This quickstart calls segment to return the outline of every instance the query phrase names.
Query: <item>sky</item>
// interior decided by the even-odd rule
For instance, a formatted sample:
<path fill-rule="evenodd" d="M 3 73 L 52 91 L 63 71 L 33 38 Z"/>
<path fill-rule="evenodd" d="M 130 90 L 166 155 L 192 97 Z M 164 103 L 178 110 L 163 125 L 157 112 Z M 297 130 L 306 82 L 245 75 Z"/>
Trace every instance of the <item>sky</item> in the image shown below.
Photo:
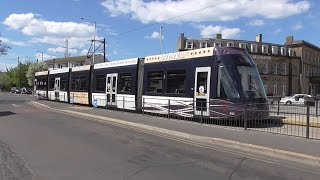
<path fill-rule="evenodd" d="M 94 36 L 98 40 L 106 39 L 106 49 L 107 57 L 110 61 L 160 54 L 160 38 L 162 43 L 162 53 L 168 53 L 177 51 L 177 43 L 180 33 L 184 31 L 185 37 L 196 38 L 213 38 L 218 32 L 225 38 L 247 40 L 254 40 L 257 34 L 263 34 L 263 41 L 273 43 L 284 44 L 286 36 L 293 35 L 295 40 L 304 40 L 320 47 L 320 24 L 319 20 L 320 14 L 319 0 L 0 0 L 0 40 L 11 47 L 6 56 L 0 56 L 0 70 L 5 71 L 7 67 L 13 67 L 17 65 L 18 56 L 21 61 L 31 61 L 42 60 L 42 53 L 44 60 L 65 57 L 66 43 L 68 39 L 69 56 L 75 56 L 87 54 Z M 103 48 L 99 48 L 96 52 L 101 53 Z M 162 37 L 160 33 L 160 27 L 162 27 Z M 101 45 L 98 41 L 96 46 Z"/>

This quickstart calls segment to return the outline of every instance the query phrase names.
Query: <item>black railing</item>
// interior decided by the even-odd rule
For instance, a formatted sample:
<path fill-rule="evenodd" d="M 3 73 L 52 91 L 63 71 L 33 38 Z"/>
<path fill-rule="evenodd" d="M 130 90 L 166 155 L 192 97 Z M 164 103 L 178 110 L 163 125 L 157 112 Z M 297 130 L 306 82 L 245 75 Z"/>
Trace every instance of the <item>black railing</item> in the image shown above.
<path fill-rule="evenodd" d="M 313 101 L 306 99 L 305 104 L 298 104 L 288 105 L 280 103 L 280 99 L 276 99 L 267 103 L 225 104 L 218 103 L 219 100 L 212 100 L 209 102 L 195 102 L 191 100 L 187 101 L 174 100 L 170 99 L 159 99 L 143 98 L 140 112 L 144 115 L 150 115 L 179 120 L 189 121 L 199 123 L 208 124 L 225 128 L 234 128 L 246 130 L 259 131 L 307 138 L 316 139 L 320 139 L 320 128 L 319 101 Z M 119 97 L 116 99 L 106 99 L 99 96 L 93 96 L 94 107 L 101 107 L 108 110 L 113 109 L 124 111 L 135 111 L 137 103 L 133 97 Z M 70 104 L 79 102 L 71 95 L 73 100 L 69 99 Z M 60 101 L 68 102 L 69 101 L 60 97 Z M 53 99 L 49 97 L 47 98 L 53 100 Z"/>

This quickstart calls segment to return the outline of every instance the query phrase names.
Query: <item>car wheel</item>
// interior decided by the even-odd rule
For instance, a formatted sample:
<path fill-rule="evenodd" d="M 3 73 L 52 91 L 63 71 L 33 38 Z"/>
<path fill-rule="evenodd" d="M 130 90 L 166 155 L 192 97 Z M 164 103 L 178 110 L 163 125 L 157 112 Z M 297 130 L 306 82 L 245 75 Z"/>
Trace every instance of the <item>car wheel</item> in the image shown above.
<path fill-rule="evenodd" d="M 291 105 L 293 103 L 291 101 L 287 101 L 286 104 L 287 105 Z"/>

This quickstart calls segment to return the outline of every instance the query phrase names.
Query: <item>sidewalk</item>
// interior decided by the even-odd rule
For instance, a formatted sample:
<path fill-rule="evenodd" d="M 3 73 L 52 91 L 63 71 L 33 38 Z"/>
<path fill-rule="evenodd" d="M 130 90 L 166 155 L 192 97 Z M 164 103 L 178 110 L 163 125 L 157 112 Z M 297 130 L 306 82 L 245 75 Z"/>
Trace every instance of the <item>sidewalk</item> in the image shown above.
<path fill-rule="evenodd" d="M 73 105 L 57 102 L 42 100 L 31 99 L 33 100 L 56 109 L 67 110 L 83 113 L 99 116 L 112 118 L 152 126 L 199 136 L 218 138 L 249 144 L 287 151 L 305 154 L 320 157 L 320 140 L 311 140 L 297 137 L 273 134 L 269 133 L 249 130 L 243 130 L 243 128 L 231 128 L 213 125 L 208 125 L 197 123 L 184 121 L 175 119 L 171 119 L 153 116 L 134 113 L 111 110 L 107 110 L 100 108 L 93 109 L 92 107 Z"/>

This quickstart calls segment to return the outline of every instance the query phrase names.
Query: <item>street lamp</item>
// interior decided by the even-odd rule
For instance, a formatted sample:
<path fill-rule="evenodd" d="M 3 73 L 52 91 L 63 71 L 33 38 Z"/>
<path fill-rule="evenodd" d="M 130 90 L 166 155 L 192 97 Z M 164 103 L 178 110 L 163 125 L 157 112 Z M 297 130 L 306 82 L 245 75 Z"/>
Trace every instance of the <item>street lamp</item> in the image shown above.
<path fill-rule="evenodd" d="M 96 30 L 97 29 L 96 26 L 96 21 L 93 21 L 82 17 L 79 19 L 89 21 L 94 23 L 94 30 L 93 45 L 93 56 L 92 61 L 93 59 L 93 65 L 95 61 L 95 44 Z"/>

